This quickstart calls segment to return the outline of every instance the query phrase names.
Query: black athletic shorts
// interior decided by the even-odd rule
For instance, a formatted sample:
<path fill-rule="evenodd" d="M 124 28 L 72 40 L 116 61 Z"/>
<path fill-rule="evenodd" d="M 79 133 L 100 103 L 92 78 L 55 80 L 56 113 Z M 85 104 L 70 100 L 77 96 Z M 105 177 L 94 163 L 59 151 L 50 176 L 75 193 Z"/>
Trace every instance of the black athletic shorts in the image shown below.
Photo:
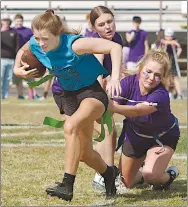
<path fill-rule="evenodd" d="M 130 157 L 134 159 L 140 158 L 146 155 L 147 151 L 151 148 L 155 146 L 159 146 L 160 147 L 154 139 L 150 138 L 140 138 L 140 142 L 134 143 L 136 142 L 132 142 L 126 139 L 123 144 L 122 149 L 123 154 L 128 157 Z M 170 147 L 175 151 L 179 139 L 180 138 L 176 136 L 172 137 L 174 136 L 166 137 L 168 136 L 164 136 L 159 139 L 162 144 Z"/>
<path fill-rule="evenodd" d="M 97 80 L 95 83 L 90 86 L 84 87 L 78 90 L 74 91 L 65 91 L 61 93 L 53 93 L 53 96 L 56 103 L 59 108 L 61 114 L 65 114 L 64 113 L 69 116 L 71 116 L 79 107 L 81 102 L 86 98 L 94 98 L 100 101 L 104 104 L 105 108 L 105 112 L 107 110 L 108 106 L 108 97 L 106 93 Z"/>

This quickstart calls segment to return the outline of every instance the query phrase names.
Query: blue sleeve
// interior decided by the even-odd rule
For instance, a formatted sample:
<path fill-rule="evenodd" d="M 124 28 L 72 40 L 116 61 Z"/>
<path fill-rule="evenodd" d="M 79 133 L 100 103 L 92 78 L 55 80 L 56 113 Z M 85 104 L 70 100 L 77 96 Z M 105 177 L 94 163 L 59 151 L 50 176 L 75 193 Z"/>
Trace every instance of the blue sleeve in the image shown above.
<path fill-rule="evenodd" d="M 80 55 L 76 54 L 72 49 L 72 45 L 74 42 L 76 40 L 80 38 L 84 38 L 84 36 L 82 35 L 71 34 L 67 34 L 67 38 L 66 41 L 67 39 L 67 44 L 71 49 L 74 56 L 79 56 L 79 57 L 84 55 L 85 54 Z"/>
<path fill-rule="evenodd" d="M 82 35 L 70 34 L 72 35 L 66 35 L 68 36 L 67 40 L 69 45 L 72 45 L 74 41 L 80 38 L 84 38 L 84 36 Z"/>
<path fill-rule="evenodd" d="M 41 48 L 35 39 L 33 35 L 30 39 L 29 44 L 30 42 L 30 49 L 31 51 L 44 66 L 49 69 L 52 69 L 52 67 L 51 63 L 49 59 L 46 55 L 42 50 Z"/>

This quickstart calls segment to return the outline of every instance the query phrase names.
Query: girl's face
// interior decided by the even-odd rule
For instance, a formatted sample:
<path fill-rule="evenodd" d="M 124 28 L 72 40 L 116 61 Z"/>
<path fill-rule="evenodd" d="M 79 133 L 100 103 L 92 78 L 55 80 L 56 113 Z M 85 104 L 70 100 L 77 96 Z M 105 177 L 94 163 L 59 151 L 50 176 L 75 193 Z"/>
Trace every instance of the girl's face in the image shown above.
<path fill-rule="evenodd" d="M 20 28 L 23 27 L 23 19 L 19 18 L 17 19 L 15 19 L 14 22 L 16 28 Z"/>
<path fill-rule="evenodd" d="M 116 27 L 115 23 L 114 18 L 111 14 L 103 13 L 95 20 L 94 28 L 97 33 L 98 33 L 100 37 L 105 39 L 112 40 L 113 37 L 115 33 Z"/>
<path fill-rule="evenodd" d="M 139 78 L 139 82 L 142 87 L 146 89 L 146 91 L 149 91 L 154 88 L 159 84 L 160 84 L 164 74 L 164 70 L 160 64 L 155 61 L 149 60 L 145 65 L 141 71 L 140 70 Z"/>
<path fill-rule="evenodd" d="M 173 40 L 173 37 L 171 36 L 165 36 L 165 39 L 169 41 Z"/>
<path fill-rule="evenodd" d="M 40 30 L 38 30 L 34 29 L 33 32 L 35 39 L 38 43 L 44 52 L 47 52 L 54 49 L 58 47 L 59 43 L 59 36 L 55 36 L 47 30 L 46 29 Z"/>

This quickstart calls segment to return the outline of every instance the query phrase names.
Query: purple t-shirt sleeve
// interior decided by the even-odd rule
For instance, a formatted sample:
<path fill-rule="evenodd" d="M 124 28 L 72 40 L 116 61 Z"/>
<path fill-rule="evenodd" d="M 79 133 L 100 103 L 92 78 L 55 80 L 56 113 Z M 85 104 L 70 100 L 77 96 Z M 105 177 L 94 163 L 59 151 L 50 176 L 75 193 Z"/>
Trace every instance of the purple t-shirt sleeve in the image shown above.
<path fill-rule="evenodd" d="M 144 36 L 144 40 L 146 40 L 148 36 L 148 33 L 145 31 L 143 31 Z"/>
<path fill-rule="evenodd" d="M 157 103 L 157 107 L 156 105 L 157 110 L 161 112 L 165 112 L 169 110 L 169 108 L 170 102 L 168 93 L 165 88 L 161 87 L 159 89 L 154 92 L 150 95 L 148 96 L 147 101 L 148 102 L 149 102 Z"/>

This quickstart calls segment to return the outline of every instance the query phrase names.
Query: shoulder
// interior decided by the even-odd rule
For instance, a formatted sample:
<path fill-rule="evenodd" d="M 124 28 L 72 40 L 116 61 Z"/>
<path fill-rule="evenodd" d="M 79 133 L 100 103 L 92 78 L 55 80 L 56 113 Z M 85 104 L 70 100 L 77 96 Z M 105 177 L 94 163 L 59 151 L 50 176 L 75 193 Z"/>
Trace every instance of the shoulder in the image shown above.
<path fill-rule="evenodd" d="M 16 32 L 18 31 L 16 31 L 12 28 L 7 32 L 12 36 L 18 36 L 20 35 Z"/>
<path fill-rule="evenodd" d="M 155 88 L 148 96 L 147 101 L 150 102 L 157 102 L 158 104 L 158 109 L 163 108 L 165 108 L 169 106 L 170 102 L 169 96 L 168 92 L 162 84 L 161 84 Z"/>
<path fill-rule="evenodd" d="M 136 74 L 132 75 L 129 75 L 125 77 L 122 79 L 121 80 L 121 85 L 123 86 L 124 85 L 133 86 L 136 82 L 138 79 L 138 75 Z"/>
<path fill-rule="evenodd" d="M 148 34 L 148 32 L 144 30 L 140 30 L 140 31 L 143 36 L 147 36 Z"/>
<path fill-rule="evenodd" d="M 128 30 L 127 33 L 130 34 L 131 32 L 135 32 L 135 30 Z"/>
<path fill-rule="evenodd" d="M 160 94 L 165 96 L 168 95 L 168 92 L 162 83 L 160 84 L 154 89 L 153 90 L 151 94 L 155 94 L 153 93 L 157 94 Z"/>
<path fill-rule="evenodd" d="M 97 34 L 99 33 L 95 33 L 91 36 L 97 38 L 102 38 Z"/>
<path fill-rule="evenodd" d="M 79 34 L 69 34 L 65 33 L 61 35 L 61 38 L 65 41 L 63 42 L 71 43 L 75 40 L 81 38 L 85 37 L 84 36 Z"/>
<path fill-rule="evenodd" d="M 123 41 L 122 37 L 119 33 L 115 32 L 113 39 L 113 41 L 119 44 L 123 47 Z"/>

